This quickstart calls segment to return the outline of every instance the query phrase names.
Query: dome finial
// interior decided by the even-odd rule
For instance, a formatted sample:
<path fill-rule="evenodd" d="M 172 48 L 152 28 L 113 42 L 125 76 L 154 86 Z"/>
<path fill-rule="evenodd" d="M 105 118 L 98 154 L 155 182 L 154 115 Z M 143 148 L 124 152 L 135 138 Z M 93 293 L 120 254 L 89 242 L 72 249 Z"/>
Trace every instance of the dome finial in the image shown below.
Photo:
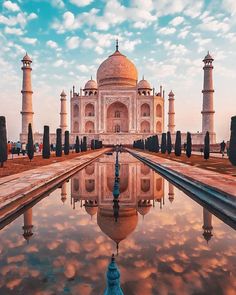
<path fill-rule="evenodd" d="M 92 74 L 91 76 L 91 80 L 94 80 L 92 78 Z"/>
<path fill-rule="evenodd" d="M 144 74 L 142 77 L 142 80 L 144 80 Z"/>
<path fill-rule="evenodd" d="M 117 37 L 116 42 L 116 51 L 119 51 L 119 42 Z"/>

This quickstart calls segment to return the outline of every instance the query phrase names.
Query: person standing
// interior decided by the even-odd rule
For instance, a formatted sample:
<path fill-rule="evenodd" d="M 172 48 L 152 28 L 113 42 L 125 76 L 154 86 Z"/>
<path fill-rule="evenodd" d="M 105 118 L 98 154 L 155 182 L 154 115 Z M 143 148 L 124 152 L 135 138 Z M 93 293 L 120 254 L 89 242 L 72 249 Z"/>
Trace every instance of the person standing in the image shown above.
<path fill-rule="evenodd" d="M 226 145 L 224 141 L 224 139 L 220 144 L 220 152 L 222 155 L 222 159 L 224 156 Z"/>
<path fill-rule="evenodd" d="M 21 144 L 19 140 L 16 144 L 16 148 L 18 156 L 20 155 L 21 149 Z"/>
<path fill-rule="evenodd" d="M 27 143 L 23 142 L 21 148 L 23 156 L 25 156 L 26 152 L 26 144 Z"/>

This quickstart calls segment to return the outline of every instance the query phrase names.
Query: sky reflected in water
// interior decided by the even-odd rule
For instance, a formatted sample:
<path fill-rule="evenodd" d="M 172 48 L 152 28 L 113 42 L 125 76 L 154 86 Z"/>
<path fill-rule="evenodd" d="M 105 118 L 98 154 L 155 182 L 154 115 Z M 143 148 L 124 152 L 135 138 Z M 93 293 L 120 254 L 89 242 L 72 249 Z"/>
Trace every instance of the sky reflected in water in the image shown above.
<path fill-rule="evenodd" d="M 120 208 L 118 222 L 114 221 L 113 212 L 112 193 L 114 178 L 114 156 L 104 156 L 75 175 L 70 181 L 66 182 L 10 224 L 0 231 L 0 294 L 71 294 L 92 295 L 103 294 L 106 284 L 105 275 L 112 253 L 119 252 L 116 261 L 121 273 L 121 285 L 125 295 L 176 294 L 235 294 L 236 256 L 236 232 L 161 177 L 129 155 L 123 153 L 120 157 L 120 191 Z"/>

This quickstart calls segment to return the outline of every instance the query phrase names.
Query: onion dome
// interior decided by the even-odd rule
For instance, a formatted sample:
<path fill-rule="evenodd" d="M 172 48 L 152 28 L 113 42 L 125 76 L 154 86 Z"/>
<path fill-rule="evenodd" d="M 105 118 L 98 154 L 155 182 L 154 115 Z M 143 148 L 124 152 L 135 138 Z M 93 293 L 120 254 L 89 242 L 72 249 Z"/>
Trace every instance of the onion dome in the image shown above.
<path fill-rule="evenodd" d="M 99 67 L 97 71 L 97 76 L 98 86 L 124 86 L 136 87 L 138 78 L 138 75 L 137 70 L 134 64 L 124 55 L 118 50 L 118 45 L 117 43 L 116 49 L 117 50 L 104 61 L 102 63 Z"/>
<path fill-rule="evenodd" d="M 137 86 L 138 90 L 150 90 L 152 89 L 149 82 L 143 78 L 143 79 L 139 81 Z"/>
<path fill-rule="evenodd" d="M 210 61 L 214 61 L 214 60 L 210 54 L 209 51 L 208 52 L 204 59 L 203 58 L 203 62 Z"/>
<path fill-rule="evenodd" d="M 23 56 L 22 62 L 25 61 L 32 62 L 32 61 L 28 54 L 27 55 L 27 51 L 24 57 Z"/>
<path fill-rule="evenodd" d="M 84 87 L 84 90 L 97 90 L 97 82 L 96 81 L 92 79 L 92 76 L 91 79 L 88 81 L 86 83 Z"/>

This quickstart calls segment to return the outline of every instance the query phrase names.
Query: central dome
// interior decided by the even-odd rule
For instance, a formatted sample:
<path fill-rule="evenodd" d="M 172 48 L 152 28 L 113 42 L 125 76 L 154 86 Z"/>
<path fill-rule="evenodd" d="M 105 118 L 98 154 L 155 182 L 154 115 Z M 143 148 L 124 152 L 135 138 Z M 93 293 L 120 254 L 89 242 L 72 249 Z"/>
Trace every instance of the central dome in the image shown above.
<path fill-rule="evenodd" d="M 97 76 L 98 86 L 128 86 L 135 87 L 137 84 L 138 75 L 137 70 L 134 64 L 124 55 L 119 52 L 118 47 L 117 47 L 116 51 L 111 55 L 104 61 L 102 63 L 99 67 L 97 71 Z"/>

